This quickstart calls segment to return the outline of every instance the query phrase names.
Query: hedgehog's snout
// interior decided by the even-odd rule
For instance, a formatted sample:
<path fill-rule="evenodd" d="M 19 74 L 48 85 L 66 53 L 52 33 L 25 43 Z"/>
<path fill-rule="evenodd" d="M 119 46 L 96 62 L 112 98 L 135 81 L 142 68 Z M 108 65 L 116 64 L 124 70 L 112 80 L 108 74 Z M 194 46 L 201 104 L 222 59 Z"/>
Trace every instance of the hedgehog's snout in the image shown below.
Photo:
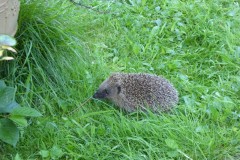
<path fill-rule="evenodd" d="M 99 93 L 97 92 L 95 92 L 93 96 L 93 98 L 94 98 L 98 99 L 99 97 Z"/>
<path fill-rule="evenodd" d="M 104 92 L 101 92 L 98 90 L 93 96 L 93 98 L 98 99 L 103 99 L 107 96 L 106 95 L 102 93 Z"/>

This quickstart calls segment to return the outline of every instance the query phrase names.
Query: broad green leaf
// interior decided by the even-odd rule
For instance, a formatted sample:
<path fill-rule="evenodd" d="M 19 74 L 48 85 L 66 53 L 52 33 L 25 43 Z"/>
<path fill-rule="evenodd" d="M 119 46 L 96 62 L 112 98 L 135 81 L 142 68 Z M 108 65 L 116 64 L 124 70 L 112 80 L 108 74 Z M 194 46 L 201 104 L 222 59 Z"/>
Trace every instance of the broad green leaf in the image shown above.
<path fill-rule="evenodd" d="M 6 87 L 6 85 L 4 81 L 2 80 L 0 80 L 0 89 L 2 89 Z"/>
<path fill-rule="evenodd" d="M 0 84 L 0 113 L 10 113 L 14 108 L 19 107 L 19 103 L 18 105 L 14 100 L 15 94 L 15 88 L 6 86 L 6 84 L 1 79 Z"/>
<path fill-rule="evenodd" d="M 1 87 L 0 90 L 1 88 L 0 93 L 0 104 L 3 103 L 8 103 L 14 100 L 15 92 L 15 88 L 11 87 Z"/>
<path fill-rule="evenodd" d="M 15 107 L 11 113 L 11 115 L 28 116 L 31 117 L 38 117 L 43 115 L 35 109 L 28 107 L 17 107 L 16 109 Z"/>
<path fill-rule="evenodd" d="M 16 45 L 16 41 L 13 37 L 6 35 L 4 35 L 0 34 L 0 45 L 3 46 L 1 45 L 10 46 L 15 46 Z"/>
<path fill-rule="evenodd" d="M 11 113 L 11 111 L 15 108 L 20 107 L 20 105 L 14 101 L 4 105 L 1 104 L 1 100 L 0 103 L 0 113 Z"/>
<path fill-rule="evenodd" d="M 40 152 L 39 150 L 39 154 L 43 157 L 41 158 L 46 158 L 50 156 L 50 154 L 48 150 L 41 150 Z"/>
<path fill-rule="evenodd" d="M 17 153 L 15 157 L 14 156 L 14 160 L 21 160 L 21 158 L 18 153 Z"/>
<path fill-rule="evenodd" d="M 159 19 L 156 19 L 158 20 L 155 20 L 155 23 L 158 25 L 156 26 L 160 26 L 162 23 L 163 22 Z"/>
<path fill-rule="evenodd" d="M 5 118 L 1 118 L 3 119 L 0 119 L 0 139 L 5 142 L 14 146 L 15 147 L 19 139 L 19 131 L 15 124 L 10 120 Z"/>
<path fill-rule="evenodd" d="M 156 10 L 157 12 L 161 10 L 160 6 L 158 6 L 155 8 L 155 12 Z"/>
<path fill-rule="evenodd" d="M 159 33 L 159 26 L 154 26 L 151 31 L 151 32 L 150 36 L 154 36 L 157 35 L 158 31 Z"/>
<path fill-rule="evenodd" d="M 113 63 L 116 63 L 119 59 L 119 57 L 115 56 L 113 59 Z"/>
<path fill-rule="evenodd" d="M 9 118 L 10 119 L 18 125 L 18 126 L 25 127 L 28 125 L 27 120 L 26 121 L 25 117 L 16 115 L 12 115 L 12 113 Z"/>
<path fill-rule="evenodd" d="M 63 152 L 61 148 L 57 146 L 53 146 L 50 151 L 51 158 L 56 159 L 57 159 L 63 156 L 64 153 Z"/>
<path fill-rule="evenodd" d="M 179 157 L 179 152 L 176 150 L 172 151 L 169 151 L 168 150 L 167 155 L 172 158 L 175 157 Z"/>
<path fill-rule="evenodd" d="M 178 146 L 176 142 L 172 139 L 169 139 L 169 138 L 165 140 L 165 142 L 167 145 L 169 147 L 173 149 L 178 149 Z"/>

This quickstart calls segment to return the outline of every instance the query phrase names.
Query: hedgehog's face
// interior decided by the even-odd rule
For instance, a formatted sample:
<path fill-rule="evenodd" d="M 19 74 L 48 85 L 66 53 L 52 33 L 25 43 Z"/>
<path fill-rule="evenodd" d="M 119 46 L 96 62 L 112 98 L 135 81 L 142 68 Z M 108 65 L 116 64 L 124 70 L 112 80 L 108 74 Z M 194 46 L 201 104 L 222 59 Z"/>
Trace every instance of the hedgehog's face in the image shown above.
<path fill-rule="evenodd" d="M 112 79 L 109 79 L 105 81 L 101 84 L 99 88 L 93 96 L 93 98 L 100 99 L 109 99 L 109 100 L 113 99 L 113 97 L 119 96 L 117 95 L 121 92 L 121 88 L 120 85 L 113 81 L 110 80 Z"/>

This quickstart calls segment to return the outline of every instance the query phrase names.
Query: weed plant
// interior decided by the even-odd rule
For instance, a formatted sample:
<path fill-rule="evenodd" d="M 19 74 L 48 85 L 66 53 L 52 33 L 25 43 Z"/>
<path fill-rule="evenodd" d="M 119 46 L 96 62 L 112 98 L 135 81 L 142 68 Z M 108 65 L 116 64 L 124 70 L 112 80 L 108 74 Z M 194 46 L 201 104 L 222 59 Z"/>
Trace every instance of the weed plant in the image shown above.
<path fill-rule="evenodd" d="M 21 132 L 21 139 L 16 148 L 11 147 L 0 142 L 0 159 L 114 159 L 207 159 L 212 160 L 231 159 L 236 160 L 240 158 L 240 28 L 240 9 L 239 2 L 231 0 L 187 1 L 175 0 L 171 1 L 165 0 L 159 1 L 151 0 L 90 1 L 84 5 L 92 6 L 92 10 L 74 5 L 68 1 L 51 0 L 42 2 L 22 0 L 19 21 L 19 29 L 16 37 L 18 42 L 18 54 L 15 61 L 2 63 L 0 73 L 8 85 L 17 86 L 17 99 L 21 106 L 28 106 L 38 109 L 44 116 L 40 118 L 30 120 L 31 125 L 25 130 Z M 94 92 L 102 81 L 113 72 L 144 72 L 162 75 L 171 81 L 178 90 L 180 97 L 179 105 L 169 113 L 154 114 L 150 112 L 144 113 L 140 112 L 126 113 L 109 103 L 93 100 L 84 103 Z"/>

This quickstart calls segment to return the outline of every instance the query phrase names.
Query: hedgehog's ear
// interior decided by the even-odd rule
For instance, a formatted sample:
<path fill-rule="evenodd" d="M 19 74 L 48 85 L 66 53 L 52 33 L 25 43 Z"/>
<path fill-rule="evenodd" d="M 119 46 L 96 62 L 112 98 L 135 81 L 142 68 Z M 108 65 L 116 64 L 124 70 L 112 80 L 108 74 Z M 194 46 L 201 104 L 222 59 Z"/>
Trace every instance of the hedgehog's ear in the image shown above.
<path fill-rule="evenodd" d="M 121 91 L 121 86 L 119 85 L 117 85 L 117 93 L 118 95 Z"/>

